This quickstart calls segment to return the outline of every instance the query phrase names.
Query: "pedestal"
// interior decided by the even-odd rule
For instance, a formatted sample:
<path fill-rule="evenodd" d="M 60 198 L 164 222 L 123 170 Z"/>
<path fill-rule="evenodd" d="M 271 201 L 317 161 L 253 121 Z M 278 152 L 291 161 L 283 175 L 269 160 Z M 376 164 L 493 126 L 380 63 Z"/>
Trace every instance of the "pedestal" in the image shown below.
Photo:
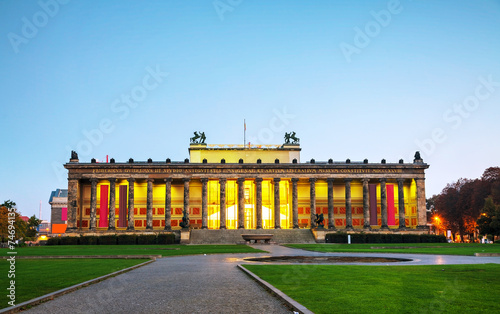
<path fill-rule="evenodd" d="M 312 231 L 314 236 L 317 243 L 325 243 L 325 237 L 328 232 L 328 230 L 323 228 L 315 228 L 310 230 Z"/>
<path fill-rule="evenodd" d="M 190 230 L 188 229 L 181 229 L 180 236 L 180 244 L 189 244 L 190 242 Z"/>

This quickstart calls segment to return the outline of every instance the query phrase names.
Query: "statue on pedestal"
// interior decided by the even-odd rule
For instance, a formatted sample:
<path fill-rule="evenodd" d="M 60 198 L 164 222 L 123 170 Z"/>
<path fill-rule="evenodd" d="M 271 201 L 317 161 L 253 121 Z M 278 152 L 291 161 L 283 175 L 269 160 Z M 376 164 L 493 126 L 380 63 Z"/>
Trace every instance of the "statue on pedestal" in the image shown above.
<path fill-rule="evenodd" d="M 285 138 L 285 144 L 299 144 L 300 139 L 297 137 L 296 136 L 296 132 L 292 132 L 288 133 L 285 133 L 284 140 Z"/>
<path fill-rule="evenodd" d="M 323 229 L 324 227 L 324 217 L 322 213 L 320 214 L 315 214 L 315 221 L 316 225 L 319 229 Z"/>
<path fill-rule="evenodd" d="M 182 220 L 179 225 L 183 228 L 185 229 L 189 228 L 190 223 L 189 222 L 188 214 L 186 210 L 183 211 L 183 216 Z"/>

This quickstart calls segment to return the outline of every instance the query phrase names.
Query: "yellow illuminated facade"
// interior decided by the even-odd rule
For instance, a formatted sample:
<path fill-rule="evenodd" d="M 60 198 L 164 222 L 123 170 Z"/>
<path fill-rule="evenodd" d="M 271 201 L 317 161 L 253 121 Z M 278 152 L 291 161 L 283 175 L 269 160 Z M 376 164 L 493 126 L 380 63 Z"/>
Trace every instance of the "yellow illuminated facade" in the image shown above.
<path fill-rule="evenodd" d="M 190 148 L 190 159 L 183 162 L 160 162 L 96 163 L 82 163 L 74 159 L 65 165 L 69 172 L 68 197 L 68 229 L 74 231 L 156 231 L 181 229 L 182 216 L 188 217 L 191 229 L 275 229 L 316 228 L 315 214 L 323 214 L 325 228 L 350 230 L 405 229 L 425 228 L 426 222 L 424 171 L 429 166 L 420 160 L 409 163 L 332 162 L 314 162 L 300 163 L 300 147 L 296 145 L 245 147 L 234 145 L 218 145 L 192 144 Z"/>

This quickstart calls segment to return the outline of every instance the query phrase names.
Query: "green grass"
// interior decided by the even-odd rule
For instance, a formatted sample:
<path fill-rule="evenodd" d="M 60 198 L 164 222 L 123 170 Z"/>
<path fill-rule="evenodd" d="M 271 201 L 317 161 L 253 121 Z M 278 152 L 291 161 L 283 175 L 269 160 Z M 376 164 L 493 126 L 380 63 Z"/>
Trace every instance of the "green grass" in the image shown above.
<path fill-rule="evenodd" d="M 424 254 L 464 255 L 474 255 L 474 253 L 500 253 L 500 245 L 498 244 L 461 243 L 382 243 L 378 244 L 373 244 L 289 244 L 288 247 L 323 252 L 357 252 L 380 253 L 401 253 Z M 372 247 L 380 247 L 377 249 L 372 249 Z"/>
<path fill-rule="evenodd" d="M 16 249 L 18 256 L 63 256 L 86 255 L 151 255 L 174 256 L 183 255 L 206 254 L 237 253 L 251 253 L 266 252 L 244 245 L 72 245 L 61 245 L 59 246 L 20 247 Z M 5 257 L 7 249 L 1 250 L 0 251 Z"/>
<path fill-rule="evenodd" d="M 248 269 L 315 313 L 445 313 L 499 313 L 498 292 L 500 288 L 500 264 L 487 264 L 485 265 L 457 265 L 407 266 L 350 266 L 322 265 L 243 265 Z"/>
<path fill-rule="evenodd" d="M 1 288 L 3 292 L 1 297 L 0 308 L 9 307 L 8 303 L 9 299 L 6 297 L 10 280 L 15 280 L 16 292 L 16 305 L 23 302 L 58 290 L 101 276 L 147 261 L 147 259 L 66 259 L 62 260 L 48 259 L 17 259 L 15 266 L 15 278 L 9 279 L 7 276 L 10 265 L 8 261 L 4 260 L 0 260 L 0 273 L 3 279 L 1 281 Z"/>

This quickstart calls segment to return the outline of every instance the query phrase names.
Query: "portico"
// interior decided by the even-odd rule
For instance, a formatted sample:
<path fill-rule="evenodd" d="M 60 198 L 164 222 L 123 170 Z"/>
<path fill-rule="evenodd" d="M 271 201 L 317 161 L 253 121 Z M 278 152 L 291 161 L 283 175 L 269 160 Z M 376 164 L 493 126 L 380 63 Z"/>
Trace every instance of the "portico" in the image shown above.
<path fill-rule="evenodd" d="M 161 161 L 134 162 L 82 163 L 76 158 L 64 165 L 68 170 L 68 232 L 91 232 L 117 231 L 142 232 L 180 229 L 180 223 L 184 214 L 189 218 L 190 228 L 211 229 L 282 229 L 315 228 L 315 214 L 323 214 L 326 228 L 333 230 L 359 231 L 380 230 L 426 230 L 425 185 L 425 170 L 429 167 L 419 158 L 410 163 L 376 163 L 343 161 L 311 162 L 299 163 L 300 146 L 296 145 L 282 145 L 271 147 L 212 147 L 200 144 L 190 146 L 190 159 L 181 162 Z M 262 156 L 254 161 L 245 156 Z"/>

